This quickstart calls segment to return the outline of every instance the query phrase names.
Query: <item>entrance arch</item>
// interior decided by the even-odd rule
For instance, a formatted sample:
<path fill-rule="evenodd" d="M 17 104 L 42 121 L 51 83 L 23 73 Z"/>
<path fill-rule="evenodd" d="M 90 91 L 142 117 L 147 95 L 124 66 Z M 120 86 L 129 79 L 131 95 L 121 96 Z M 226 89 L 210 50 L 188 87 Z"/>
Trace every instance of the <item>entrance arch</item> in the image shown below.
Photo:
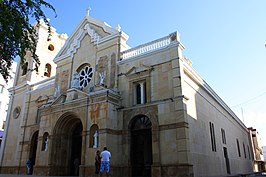
<path fill-rule="evenodd" d="M 36 159 L 36 155 L 38 142 L 38 137 L 39 131 L 37 131 L 32 135 L 30 147 L 29 160 L 31 161 L 31 165 L 30 174 L 33 174 L 33 170 L 35 163 Z"/>
<path fill-rule="evenodd" d="M 135 176 L 142 177 L 151 177 L 151 173 L 152 157 L 152 135 L 151 130 L 152 124 L 148 117 L 144 115 L 138 115 L 133 118 L 130 124 L 131 142 L 131 146 L 130 144 L 131 150 L 131 155 L 130 153 L 131 158 L 132 176 L 135 177 Z"/>
<path fill-rule="evenodd" d="M 79 176 L 79 166 L 81 161 L 82 143 L 82 136 L 83 126 L 81 120 L 73 113 L 66 113 L 60 117 L 55 126 L 53 133 L 54 133 L 53 138 L 51 158 L 52 170 L 52 175 L 67 176 Z"/>

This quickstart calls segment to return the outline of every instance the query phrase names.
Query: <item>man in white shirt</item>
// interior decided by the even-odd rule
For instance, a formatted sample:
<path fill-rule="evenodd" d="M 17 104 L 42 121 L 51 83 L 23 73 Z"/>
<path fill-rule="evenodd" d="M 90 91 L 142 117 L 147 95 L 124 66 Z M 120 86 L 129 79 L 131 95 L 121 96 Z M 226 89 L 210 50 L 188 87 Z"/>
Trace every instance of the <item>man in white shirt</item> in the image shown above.
<path fill-rule="evenodd" d="M 110 169 L 110 162 L 111 154 L 107 149 L 107 147 L 104 147 L 104 150 L 102 151 L 100 157 L 101 155 L 101 159 L 100 172 L 100 176 L 102 176 L 102 174 L 105 170 L 106 172 L 106 176 L 109 177 Z"/>

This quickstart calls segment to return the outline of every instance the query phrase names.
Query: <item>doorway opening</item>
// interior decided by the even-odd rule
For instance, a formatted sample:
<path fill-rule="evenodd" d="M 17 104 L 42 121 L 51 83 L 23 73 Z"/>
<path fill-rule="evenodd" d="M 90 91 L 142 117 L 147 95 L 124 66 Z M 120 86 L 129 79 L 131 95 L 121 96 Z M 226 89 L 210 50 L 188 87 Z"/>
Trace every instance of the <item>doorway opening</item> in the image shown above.
<path fill-rule="evenodd" d="M 139 115 L 132 119 L 131 127 L 130 125 L 131 135 L 131 158 L 132 176 L 135 177 L 151 177 L 152 156 L 152 138 L 151 127 L 152 125 L 148 117 L 144 115 Z"/>
<path fill-rule="evenodd" d="M 30 174 L 33 174 L 33 170 L 36 160 L 36 156 L 38 141 L 38 135 L 39 131 L 36 131 L 33 135 L 31 139 L 31 143 L 29 157 L 30 162 L 31 160 L 31 165 Z"/>
<path fill-rule="evenodd" d="M 71 168 L 70 175 L 78 176 L 79 174 L 79 167 L 81 159 L 81 155 L 82 139 L 81 132 L 82 134 L 82 126 L 81 121 L 80 123 L 76 125 L 76 126 L 73 130 L 72 135 L 71 154 L 71 158 L 70 162 L 74 162 L 71 164 L 73 164 Z"/>
<path fill-rule="evenodd" d="M 52 170 L 50 174 L 60 176 L 79 176 L 79 166 L 81 165 L 82 147 L 82 136 L 83 126 L 81 120 L 77 116 L 72 113 L 66 113 L 59 119 L 54 129 L 53 143 L 52 148 L 52 153 L 50 161 L 52 165 Z"/>

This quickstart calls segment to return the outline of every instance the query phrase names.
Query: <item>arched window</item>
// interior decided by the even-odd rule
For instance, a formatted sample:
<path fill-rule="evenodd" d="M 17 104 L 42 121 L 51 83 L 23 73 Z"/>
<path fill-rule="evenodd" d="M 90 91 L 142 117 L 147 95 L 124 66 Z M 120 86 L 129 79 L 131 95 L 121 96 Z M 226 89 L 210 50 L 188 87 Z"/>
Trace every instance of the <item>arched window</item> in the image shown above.
<path fill-rule="evenodd" d="M 49 77 L 51 76 L 51 66 L 48 62 L 45 66 L 44 76 Z"/>
<path fill-rule="evenodd" d="M 145 104 L 147 101 L 146 94 L 147 96 L 146 91 L 146 82 L 144 79 L 143 81 L 139 81 L 134 83 L 134 96 L 135 94 L 134 103 L 137 104 Z"/>
<path fill-rule="evenodd" d="M 42 145 L 42 149 L 40 150 L 44 151 L 47 151 L 48 149 L 49 135 L 46 131 L 43 136 Z"/>
<path fill-rule="evenodd" d="M 22 66 L 22 75 L 26 75 L 27 74 L 28 66 L 28 62 L 27 62 L 23 65 Z"/>
<path fill-rule="evenodd" d="M 93 148 L 97 148 L 99 145 L 99 130 L 98 125 L 94 124 L 93 124 L 90 129 L 90 145 L 89 147 Z"/>
<path fill-rule="evenodd" d="M 144 115 L 138 115 L 138 117 L 137 115 L 131 125 L 131 129 L 132 131 L 137 130 L 147 129 L 151 129 L 152 124 L 148 117 Z"/>

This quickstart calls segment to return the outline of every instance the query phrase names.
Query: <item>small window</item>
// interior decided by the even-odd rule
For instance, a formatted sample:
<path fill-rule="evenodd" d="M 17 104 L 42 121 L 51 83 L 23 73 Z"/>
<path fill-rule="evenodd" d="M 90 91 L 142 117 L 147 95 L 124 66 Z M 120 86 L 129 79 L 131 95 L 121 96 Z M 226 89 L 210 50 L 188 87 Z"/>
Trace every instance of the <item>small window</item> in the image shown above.
<path fill-rule="evenodd" d="M 145 104 L 147 99 L 146 98 L 146 82 L 144 81 L 138 81 L 140 82 L 135 82 L 134 85 L 134 103 L 137 104 Z"/>
<path fill-rule="evenodd" d="M 246 158 L 247 158 L 246 153 L 245 144 L 243 143 L 244 156 Z"/>
<path fill-rule="evenodd" d="M 250 150 L 249 151 L 249 146 L 247 146 L 248 153 L 249 159 L 251 159 Z"/>
<path fill-rule="evenodd" d="M 212 122 L 209 122 L 210 129 L 211 139 L 212 151 L 216 152 L 216 142 L 215 138 L 214 125 Z"/>
<path fill-rule="evenodd" d="M 44 76 L 49 77 L 51 76 L 51 66 L 48 62 L 45 66 Z"/>
<path fill-rule="evenodd" d="M 54 47 L 51 43 L 48 47 L 48 50 L 53 51 L 54 51 Z"/>
<path fill-rule="evenodd" d="M 236 139 L 237 143 L 238 154 L 240 158 L 241 156 L 241 155 L 239 143 L 238 139 Z"/>
<path fill-rule="evenodd" d="M 22 66 L 22 75 L 26 75 L 28 70 L 28 62 L 27 62 L 23 65 Z"/>
<path fill-rule="evenodd" d="M 222 143 L 225 144 L 226 144 L 226 140 L 225 131 L 224 129 L 221 129 L 222 139 Z"/>

